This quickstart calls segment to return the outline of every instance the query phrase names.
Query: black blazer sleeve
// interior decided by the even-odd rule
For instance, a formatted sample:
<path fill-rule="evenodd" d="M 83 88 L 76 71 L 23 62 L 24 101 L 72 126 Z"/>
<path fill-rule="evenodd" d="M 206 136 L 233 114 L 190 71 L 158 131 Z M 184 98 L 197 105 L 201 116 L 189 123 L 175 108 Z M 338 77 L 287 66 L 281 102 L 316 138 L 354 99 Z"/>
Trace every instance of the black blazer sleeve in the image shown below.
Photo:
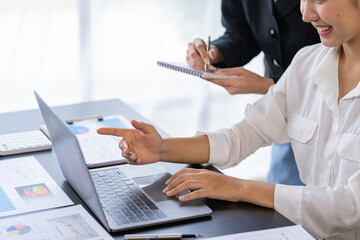
<path fill-rule="evenodd" d="M 235 0 L 223 0 L 221 5 L 222 11 L 222 24 L 226 30 L 223 36 L 216 40 L 211 43 L 218 47 L 223 56 L 225 60 L 224 64 L 219 64 L 223 67 L 230 67 L 241 66 L 249 62 L 253 58 L 260 53 L 261 50 L 258 45 L 256 39 L 253 35 L 248 23 L 244 9 L 241 1 Z"/>

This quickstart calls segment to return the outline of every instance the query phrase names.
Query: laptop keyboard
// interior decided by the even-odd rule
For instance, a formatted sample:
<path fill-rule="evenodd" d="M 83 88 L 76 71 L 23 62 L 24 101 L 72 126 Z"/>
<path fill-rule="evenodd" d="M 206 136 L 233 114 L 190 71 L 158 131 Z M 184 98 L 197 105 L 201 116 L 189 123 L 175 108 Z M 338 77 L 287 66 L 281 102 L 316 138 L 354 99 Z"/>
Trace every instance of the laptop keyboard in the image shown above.
<path fill-rule="evenodd" d="M 90 172 L 93 181 L 103 209 L 110 215 L 115 222 L 120 225 L 140 222 L 144 222 L 161 218 L 165 218 L 167 216 L 140 190 L 141 189 L 123 173 L 119 169 L 115 168 L 114 169 L 100 170 Z"/>

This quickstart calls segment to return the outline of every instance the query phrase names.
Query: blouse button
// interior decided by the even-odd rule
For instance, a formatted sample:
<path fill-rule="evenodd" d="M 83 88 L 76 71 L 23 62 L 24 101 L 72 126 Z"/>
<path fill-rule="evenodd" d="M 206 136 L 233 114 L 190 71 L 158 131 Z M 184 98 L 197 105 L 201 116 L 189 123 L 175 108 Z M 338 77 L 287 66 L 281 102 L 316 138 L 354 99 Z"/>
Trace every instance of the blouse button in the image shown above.
<path fill-rule="evenodd" d="M 273 39 L 274 40 L 278 39 L 277 38 L 277 37 L 276 33 L 274 29 L 270 29 L 269 34 L 270 32 L 270 35 Z"/>
<path fill-rule="evenodd" d="M 276 59 L 273 59 L 273 62 L 274 66 L 279 67 L 281 66 Z"/>

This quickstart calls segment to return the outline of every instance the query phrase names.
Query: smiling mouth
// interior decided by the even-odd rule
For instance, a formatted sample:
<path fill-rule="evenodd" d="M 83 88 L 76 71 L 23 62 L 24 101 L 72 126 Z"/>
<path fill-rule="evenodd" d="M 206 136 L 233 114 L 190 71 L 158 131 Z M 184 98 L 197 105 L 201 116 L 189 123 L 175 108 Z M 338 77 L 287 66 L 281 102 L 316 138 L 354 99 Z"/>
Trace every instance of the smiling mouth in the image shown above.
<path fill-rule="evenodd" d="M 313 25 L 316 29 L 319 35 L 321 36 L 325 36 L 331 32 L 333 27 L 331 26 L 317 26 Z"/>
<path fill-rule="evenodd" d="M 326 32 L 330 30 L 331 29 L 333 28 L 331 26 L 327 26 L 325 27 L 314 27 L 316 28 L 318 32 Z"/>

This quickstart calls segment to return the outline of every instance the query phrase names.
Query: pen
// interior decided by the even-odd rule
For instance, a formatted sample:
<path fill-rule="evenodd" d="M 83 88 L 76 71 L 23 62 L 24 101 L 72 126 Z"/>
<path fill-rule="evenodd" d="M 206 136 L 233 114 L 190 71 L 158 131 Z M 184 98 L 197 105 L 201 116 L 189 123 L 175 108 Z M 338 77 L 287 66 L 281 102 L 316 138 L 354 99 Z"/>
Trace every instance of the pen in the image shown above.
<path fill-rule="evenodd" d="M 145 240 L 166 239 L 173 239 L 190 238 L 194 238 L 201 237 L 201 235 L 199 234 L 189 234 L 173 233 L 170 233 L 166 234 L 128 234 L 124 236 L 125 240 Z"/>
<path fill-rule="evenodd" d="M 206 46 L 206 52 L 208 53 L 210 49 L 210 36 L 207 37 Z M 204 67 L 206 72 L 208 69 L 207 70 L 208 66 L 208 65 L 206 62 Z"/>

